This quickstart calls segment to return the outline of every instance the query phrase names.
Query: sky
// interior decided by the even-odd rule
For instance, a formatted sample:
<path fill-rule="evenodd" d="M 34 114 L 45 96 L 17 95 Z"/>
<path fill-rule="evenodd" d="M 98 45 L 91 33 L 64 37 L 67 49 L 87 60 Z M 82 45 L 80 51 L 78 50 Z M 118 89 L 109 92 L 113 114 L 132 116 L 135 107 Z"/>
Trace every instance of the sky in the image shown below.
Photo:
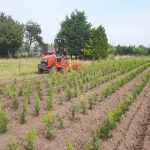
<path fill-rule="evenodd" d="M 117 44 L 126 45 L 141 45 L 150 46 L 150 0 L 0 0 L 0 12 L 4 12 L 6 15 L 10 15 L 16 20 L 22 23 L 26 23 L 27 21 L 31 20 L 40 24 L 42 29 L 42 36 L 45 43 L 51 43 L 54 39 L 60 28 L 60 23 L 65 19 L 66 15 L 70 16 L 71 12 L 77 9 L 81 11 L 85 11 L 87 17 L 87 21 L 91 23 L 94 28 L 100 25 L 104 26 L 107 34 L 109 43 L 113 45 L 119 45 Z"/>

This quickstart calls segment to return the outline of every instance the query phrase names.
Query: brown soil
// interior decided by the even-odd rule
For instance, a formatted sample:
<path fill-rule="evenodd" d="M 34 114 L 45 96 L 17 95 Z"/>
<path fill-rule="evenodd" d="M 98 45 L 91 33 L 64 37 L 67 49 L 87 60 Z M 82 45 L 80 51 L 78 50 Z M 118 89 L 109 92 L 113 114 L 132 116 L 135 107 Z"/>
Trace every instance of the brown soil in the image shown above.
<path fill-rule="evenodd" d="M 140 95 L 130 108 L 128 112 L 123 117 L 121 121 L 117 127 L 116 130 L 113 131 L 113 138 L 110 139 L 102 143 L 102 149 L 106 150 L 149 150 L 150 148 L 150 124 L 149 126 L 150 120 L 150 82 L 149 82 Z"/>
<path fill-rule="evenodd" d="M 8 130 L 5 134 L 1 134 L 0 137 L 0 147 L 3 149 L 4 144 L 10 139 L 15 138 L 21 146 L 21 150 L 24 149 L 23 144 L 23 137 L 25 132 L 32 127 L 38 128 L 37 129 L 39 133 L 38 136 L 35 140 L 35 145 L 37 150 L 64 150 L 66 145 L 67 138 L 71 138 L 73 142 L 75 147 L 79 150 L 82 149 L 83 145 L 89 140 L 89 136 L 91 132 L 91 131 L 95 130 L 98 124 L 102 124 L 102 123 L 107 112 L 111 110 L 113 107 L 117 106 L 119 102 L 123 97 L 126 92 L 129 91 L 134 88 L 134 87 L 138 80 L 146 74 L 149 70 L 150 69 L 146 69 L 145 71 L 129 82 L 122 87 L 117 91 L 110 96 L 104 101 L 98 103 L 94 106 L 93 110 L 88 110 L 86 115 L 78 114 L 78 118 L 74 121 L 70 120 L 70 108 L 72 101 L 76 101 L 80 98 L 73 98 L 71 102 L 66 102 L 65 101 L 63 105 L 58 105 L 58 103 L 55 103 L 54 110 L 55 113 L 59 113 L 63 118 L 65 123 L 65 128 L 61 130 L 56 127 L 56 124 L 54 127 L 55 138 L 51 141 L 47 140 L 44 135 L 44 127 L 42 121 L 42 117 L 45 112 L 45 102 L 44 100 L 41 102 L 42 106 L 40 113 L 40 116 L 36 117 L 32 116 L 33 110 L 33 104 L 30 105 L 32 106 L 29 110 L 29 114 L 27 119 L 27 123 L 23 125 L 20 125 L 19 120 L 19 113 L 21 112 L 21 108 L 20 106 L 19 111 L 12 111 L 9 106 L 9 99 L 6 95 L 5 99 L 5 103 L 6 111 L 8 115 L 10 122 L 8 129 Z M 102 88 L 107 85 L 102 85 L 90 91 L 93 93 L 94 92 L 100 92 Z M 86 100 L 86 93 L 82 94 Z M 42 92 L 45 93 L 45 91 Z M 88 93 L 90 92 L 89 90 Z"/>

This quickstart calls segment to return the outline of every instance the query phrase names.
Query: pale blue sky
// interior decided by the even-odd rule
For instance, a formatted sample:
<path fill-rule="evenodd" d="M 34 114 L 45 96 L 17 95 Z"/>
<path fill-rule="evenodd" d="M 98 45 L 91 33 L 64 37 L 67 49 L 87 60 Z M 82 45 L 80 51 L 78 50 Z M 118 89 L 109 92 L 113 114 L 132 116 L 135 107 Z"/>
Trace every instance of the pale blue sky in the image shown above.
<path fill-rule="evenodd" d="M 20 22 L 24 23 L 27 21 L 32 19 L 33 21 L 37 22 L 41 25 L 43 33 L 42 34 L 44 41 L 49 43 L 52 42 L 60 27 L 61 20 L 64 20 L 66 15 L 70 15 L 70 13 L 76 9 L 85 11 L 87 17 L 89 22 L 95 27 L 102 24 L 105 27 L 109 42 L 114 45 L 120 44 L 125 45 L 138 45 L 142 44 L 143 45 L 150 46 L 150 0 L 53 0 L 0 0 L 0 11 L 12 16 L 12 17 Z"/>

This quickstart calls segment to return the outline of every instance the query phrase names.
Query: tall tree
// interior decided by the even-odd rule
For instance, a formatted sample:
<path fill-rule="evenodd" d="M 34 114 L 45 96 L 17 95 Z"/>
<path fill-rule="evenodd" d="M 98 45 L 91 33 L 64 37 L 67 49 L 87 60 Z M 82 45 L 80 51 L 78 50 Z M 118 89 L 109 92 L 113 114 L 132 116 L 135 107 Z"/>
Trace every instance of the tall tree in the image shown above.
<path fill-rule="evenodd" d="M 81 49 L 85 47 L 86 42 L 89 37 L 89 31 L 91 26 L 90 23 L 87 22 L 87 17 L 86 19 L 85 13 L 77 10 L 75 10 L 71 15 L 70 17 L 66 16 L 66 18 L 61 24 L 61 28 L 58 34 L 57 33 L 57 37 L 61 38 L 65 38 L 67 41 L 69 52 L 72 55 L 80 55 L 82 53 L 81 50 Z"/>
<path fill-rule="evenodd" d="M 90 36 L 86 44 L 85 48 L 82 49 L 83 53 L 88 56 L 91 56 L 95 58 L 106 58 L 108 54 L 108 45 L 109 47 L 108 42 L 107 35 L 106 35 L 104 27 L 100 25 L 100 26 L 96 28 L 92 28 L 90 32 Z"/>
<path fill-rule="evenodd" d="M 3 13 L 0 13 L 0 55 L 1 57 L 14 56 L 16 52 L 16 50 L 17 52 L 22 44 L 23 38 L 23 25 L 22 25 L 16 21 L 11 18 L 11 16 L 8 16 Z"/>
<path fill-rule="evenodd" d="M 32 21 L 28 21 L 25 26 L 24 32 L 25 34 L 25 46 L 29 53 L 30 49 L 31 51 L 31 46 L 34 44 L 38 44 L 36 43 L 41 44 L 42 44 L 42 40 L 41 33 L 42 31 L 40 25 Z"/>

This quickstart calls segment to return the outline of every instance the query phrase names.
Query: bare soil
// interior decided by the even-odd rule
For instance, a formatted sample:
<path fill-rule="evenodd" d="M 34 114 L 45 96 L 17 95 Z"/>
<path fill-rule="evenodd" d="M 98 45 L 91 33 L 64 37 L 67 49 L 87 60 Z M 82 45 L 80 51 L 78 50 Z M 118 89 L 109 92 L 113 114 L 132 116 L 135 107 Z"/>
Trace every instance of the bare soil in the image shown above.
<path fill-rule="evenodd" d="M 87 110 L 87 114 L 86 115 L 78 114 L 77 119 L 73 121 L 73 120 L 70 119 L 70 107 L 72 103 L 72 102 L 76 102 L 80 99 L 78 98 L 74 98 L 69 102 L 65 101 L 63 105 L 59 105 L 55 101 L 54 107 L 54 111 L 53 109 L 54 114 L 59 113 L 63 118 L 65 124 L 65 128 L 61 130 L 56 127 L 58 126 L 54 125 L 54 129 L 55 137 L 54 139 L 50 141 L 45 138 L 44 133 L 45 131 L 44 126 L 42 122 L 42 117 L 43 115 L 46 111 L 46 102 L 45 100 L 41 101 L 41 108 L 40 115 L 37 117 L 33 116 L 33 100 L 29 109 L 29 113 L 27 119 L 27 123 L 23 125 L 20 125 L 19 120 L 19 113 L 21 112 L 21 108 L 20 106 L 18 111 L 12 111 L 10 107 L 10 102 L 9 98 L 6 94 L 4 99 L 4 103 L 5 101 L 6 112 L 8 115 L 10 122 L 8 127 L 8 131 L 5 133 L 0 135 L 0 146 L 3 150 L 4 145 L 6 144 L 8 140 L 13 138 L 17 140 L 20 146 L 21 150 L 25 149 L 24 148 L 24 141 L 23 139 L 25 132 L 33 127 L 37 128 L 38 132 L 38 136 L 35 140 L 35 145 L 37 150 L 64 150 L 66 146 L 66 142 L 68 138 L 71 138 L 74 145 L 77 150 L 81 150 L 86 142 L 88 142 L 90 133 L 97 128 L 98 125 L 101 125 L 104 120 L 106 113 L 112 109 L 113 107 L 117 106 L 120 101 L 123 97 L 125 93 L 133 89 L 138 80 L 146 74 L 150 69 L 147 69 L 135 78 L 126 84 L 117 91 L 108 97 L 108 98 L 101 102 L 97 102 L 93 109 L 91 110 Z M 100 86 L 91 90 L 92 91 L 88 91 L 88 93 L 99 92 L 107 85 L 105 84 L 104 84 Z M 87 99 L 86 93 L 83 93 L 83 98 Z M 44 98 L 46 92 L 43 89 L 43 96 Z M 143 143 L 146 142 L 147 139 L 143 139 Z M 105 143 L 103 143 L 103 146 L 105 150 Z M 120 142 L 118 148 L 122 145 L 121 144 Z M 20 101 L 23 100 L 20 97 Z M 146 132 L 149 129 L 145 129 Z M 34 92 L 32 88 L 32 93 Z M 34 100 L 34 94 L 33 96 L 32 94 L 33 98 Z M 144 104 L 143 102 L 142 105 Z"/>
<path fill-rule="evenodd" d="M 110 139 L 102 143 L 102 149 L 107 150 L 149 150 L 150 148 L 150 82 L 149 82 L 140 95 L 130 108 L 128 112 L 123 116 L 121 121 L 118 125 L 116 129 L 113 133 L 113 137 Z"/>

